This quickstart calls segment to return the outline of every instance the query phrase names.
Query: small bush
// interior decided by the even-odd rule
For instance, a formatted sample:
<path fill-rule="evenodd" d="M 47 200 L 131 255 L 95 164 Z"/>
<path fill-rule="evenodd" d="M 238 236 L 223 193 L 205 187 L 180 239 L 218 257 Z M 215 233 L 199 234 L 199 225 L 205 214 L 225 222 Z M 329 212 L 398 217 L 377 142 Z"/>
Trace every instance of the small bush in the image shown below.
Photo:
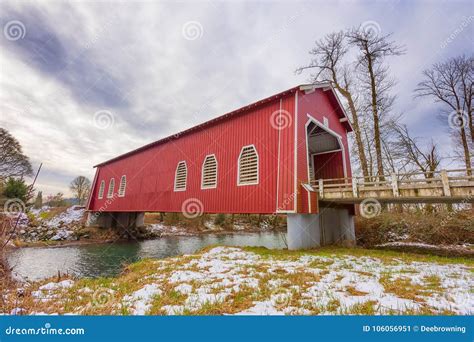
<path fill-rule="evenodd" d="M 49 212 L 44 211 L 46 212 L 41 212 L 39 215 L 39 216 L 42 220 L 47 219 L 49 219 L 51 217 L 51 213 Z"/>

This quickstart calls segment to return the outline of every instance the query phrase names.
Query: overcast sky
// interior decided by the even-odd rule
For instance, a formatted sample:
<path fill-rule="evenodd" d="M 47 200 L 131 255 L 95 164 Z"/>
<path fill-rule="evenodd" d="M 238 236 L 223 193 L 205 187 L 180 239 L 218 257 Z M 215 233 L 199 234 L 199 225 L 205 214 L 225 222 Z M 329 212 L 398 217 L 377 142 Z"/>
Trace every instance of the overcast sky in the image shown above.
<path fill-rule="evenodd" d="M 445 151 L 451 147 L 446 131 L 446 125 L 435 118 L 439 106 L 428 100 L 413 99 L 413 90 L 420 79 L 422 70 L 434 63 L 461 54 L 473 54 L 474 6 L 472 1 L 316 1 L 304 2 L 240 1 L 162 2 L 143 1 L 113 2 L 31 2 L 1 0 L 0 20 L 0 126 L 7 128 L 20 142 L 36 168 L 41 161 L 44 165 L 37 186 L 47 194 L 61 191 L 69 195 L 68 184 L 76 176 L 81 174 L 93 179 L 93 165 L 140 146 L 177 132 L 252 102 L 306 81 L 308 75 L 295 75 L 293 70 L 309 61 L 308 51 L 315 41 L 329 32 L 363 24 L 375 27 L 382 34 L 393 32 L 395 41 L 406 46 L 407 54 L 390 60 L 392 73 L 398 79 L 396 111 L 404 114 L 404 120 L 414 134 L 441 142 Z"/>

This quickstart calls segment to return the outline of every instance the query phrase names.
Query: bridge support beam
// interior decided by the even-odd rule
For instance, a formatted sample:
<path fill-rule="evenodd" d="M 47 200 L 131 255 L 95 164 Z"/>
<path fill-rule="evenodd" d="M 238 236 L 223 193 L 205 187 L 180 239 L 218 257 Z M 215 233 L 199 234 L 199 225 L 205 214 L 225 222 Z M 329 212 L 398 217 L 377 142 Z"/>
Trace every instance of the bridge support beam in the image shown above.
<path fill-rule="evenodd" d="M 287 219 L 287 233 L 288 249 L 293 250 L 314 248 L 326 245 L 330 245 L 334 244 L 338 245 L 351 246 L 355 245 L 355 239 L 354 216 L 350 214 L 349 209 L 331 208 L 323 208 L 319 214 L 288 214 Z"/>
<path fill-rule="evenodd" d="M 144 226 L 144 212 L 89 212 L 88 215 L 86 225 L 89 226 L 98 226 L 104 228 L 132 228 Z"/>

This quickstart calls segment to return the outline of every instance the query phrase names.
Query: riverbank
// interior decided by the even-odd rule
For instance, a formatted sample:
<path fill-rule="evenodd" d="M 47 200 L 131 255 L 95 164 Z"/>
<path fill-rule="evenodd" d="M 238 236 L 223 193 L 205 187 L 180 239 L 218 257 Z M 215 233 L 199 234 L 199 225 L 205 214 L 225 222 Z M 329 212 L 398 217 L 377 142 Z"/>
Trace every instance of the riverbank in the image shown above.
<path fill-rule="evenodd" d="M 45 206 L 40 209 L 32 209 L 26 214 L 22 214 L 16 223 L 17 217 L 3 218 L 10 220 L 9 226 L 17 228 L 12 229 L 9 248 L 22 247 L 61 247 L 91 244 L 130 241 L 138 241 L 173 236 L 197 236 L 207 234 L 227 234 L 239 232 L 250 233 L 273 231 L 286 231 L 286 222 L 283 217 L 271 215 L 230 215 L 218 214 L 214 215 L 206 214 L 193 218 L 186 218 L 182 213 L 145 213 L 145 225 L 141 227 L 129 228 L 118 226 L 114 228 L 104 228 L 93 226 L 86 226 L 87 213 L 84 207 L 77 206 L 63 207 L 51 207 Z"/>
<path fill-rule="evenodd" d="M 286 234 L 286 229 L 281 228 L 269 230 L 256 229 L 234 230 L 223 229 L 219 230 L 193 231 L 187 231 L 174 226 L 168 227 L 160 234 L 156 234 L 155 228 L 149 226 L 145 226 L 144 229 L 152 232 L 153 234 L 144 238 L 134 238 L 119 236 L 115 236 L 114 238 L 106 237 L 90 238 L 78 240 L 62 240 L 58 241 L 48 240 L 43 241 L 27 242 L 19 240 L 15 240 L 13 243 L 6 247 L 7 249 L 26 248 L 56 248 L 89 245 L 95 245 L 115 243 L 127 243 L 137 241 L 142 241 L 153 240 L 158 238 L 173 237 L 196 237 L 208 235 L 215 235 L 246 234 L 272 232 Z M 103 232 L 104 228 L 100 228 Z"/>
<path fill-rule="evenodd" d="M 115 277 L 91 279 L 73 279 L 55 278 L 23 285 L 5 292 L 3 312 L 7 314 L 64 314 L 161 315 L 184 314 L 198 315 L 213 314 L 286 314 L 290 315 L 351 314 L 473 314 L 474 302 L 471 292 L 474 285 L 474 260 L 458 258 L 448 258 L 363 249 L 323 248 L 319 250 L 294 252 L 261 248 L 212 247 L 195 254 L 159 260 L 155 259 L 142 260 L 126 267 L 121 275 Z"/>

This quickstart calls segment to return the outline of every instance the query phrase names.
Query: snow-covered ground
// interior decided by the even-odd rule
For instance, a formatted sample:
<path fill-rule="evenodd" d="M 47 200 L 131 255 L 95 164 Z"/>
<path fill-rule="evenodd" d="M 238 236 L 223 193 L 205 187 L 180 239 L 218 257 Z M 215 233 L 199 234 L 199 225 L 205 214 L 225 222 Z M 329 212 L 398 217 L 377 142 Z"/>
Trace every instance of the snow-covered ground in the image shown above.
<path fill-rule="evenodd" d="M 31 209 L 29 213 L 35 217 L 36 224 L 32 224 L 29 222 L 18 227 L 16 234 L 18 238 L 28 242 L 44 240 L 68 240 L 75 239 L 74 235 L 74 231 L 81 228 L 81 223 L 83 220 L 85 215 L 85 211 L 84 207 L 74 205 L 68 208 L 63 212 L 49 219 L 43 218 L 42 214 L 47 213 L 52 209 L 48 206 L 44 206 L 40 209 Z M 28 216 L 24 214 L 26 218 Z"/>
<path fill-rule="evenodd" d="M 154 224 L 148 224 L 146 227 L 149 232 L 157 236 L 181 236 L 190 235 L 190 234 L 186 229 L 182 227 L 172 226 L 167 226 L 161 223 L 156 223 Z"/>
<path fill-rule="evenodd" d="M 114 280 L 107 291 L 107 305 L 101 308 L 94 304 L 104 291 L 103 285 L 89 280 L 86 285 L 82 281 L 44 284 L 33 292 L 34 301 L 40 306 L 34 311 L 65 314 L 119 314 L 125 312 L 136 315 L 149 314 L 216 314 L 266 315 L 367 314 L 401 314 L 420 313 L 469 315 L 474 313 L 474 274 L 469 266 L 462 264 L 440 264 L 433 262 L 405 261 L 391 257 L 358 256 L 343 254 L 325 256 L 310 254 L 277 254 L 262 255 L 239 248 L 229 247 L 216 247 L 202 254 L 159 260 L 150 260 L 131 268 L 125 275 Z M 68 302 L 66 312 L 60 302 Z"/>
<path fill-rule="evenodd" d="M 55 227 L 61 225 L 67 225 L 71 223 L 80 221 L 83 219 L 85 211 L 84 207 L 76 206 L 75 205 L 70 207 L 65 211 L 47 221 L 47 225 L 50 227 Z"/>

